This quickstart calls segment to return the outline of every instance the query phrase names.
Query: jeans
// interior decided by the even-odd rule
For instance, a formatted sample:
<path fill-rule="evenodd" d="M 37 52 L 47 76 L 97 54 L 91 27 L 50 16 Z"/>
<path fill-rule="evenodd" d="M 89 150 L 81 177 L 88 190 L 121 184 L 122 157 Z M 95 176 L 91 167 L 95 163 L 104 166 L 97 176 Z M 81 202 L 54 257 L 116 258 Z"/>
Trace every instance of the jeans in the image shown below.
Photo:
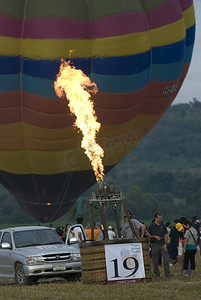
<path fill-rule="evenodd" d="M 184 270 L 187 270 L 188 268 L 189 262 L 190 260 L 191 266 L 191 270 L 195 270 L 195 259 L 196 249 L 194 250 L 186 250 L 184 256 Z"/>
<path fill-rule="evenodd" d="M 157 277 L 160 276 L 159 266 L 158 261 L 159 255 L 160 253 L 163 259 L 164 266 L 165 276 L 169 276 L 170 275 L 169 260 L 169 255 L 167 250 L 165 251 L 162 245 L 156 243 L 152 243 L 151 248 L 152 257 L 154 272 Z"/>

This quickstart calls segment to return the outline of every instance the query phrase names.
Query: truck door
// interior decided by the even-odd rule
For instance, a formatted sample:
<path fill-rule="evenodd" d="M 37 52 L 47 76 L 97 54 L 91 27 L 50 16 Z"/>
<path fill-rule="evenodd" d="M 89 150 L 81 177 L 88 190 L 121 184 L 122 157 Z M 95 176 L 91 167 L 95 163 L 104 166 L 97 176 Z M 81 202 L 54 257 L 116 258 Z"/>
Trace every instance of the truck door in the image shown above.
<path fill-rule="evenodd" d="M 0 247 L 0 272 L 2 277 L 13 277 L 14 272 L 12 271 L 14 270 L 13 261 L 12 256 L 13 258 L 13 252 L 12 247 L 13 247 L 12 243 L 11 234 L 8 232 L 4 232 L 1 241 L 1 246 L 3 242 L 4 243 L 9 243 L 11 247 L 10 249 L 2 249 L 4 248 Z"/>

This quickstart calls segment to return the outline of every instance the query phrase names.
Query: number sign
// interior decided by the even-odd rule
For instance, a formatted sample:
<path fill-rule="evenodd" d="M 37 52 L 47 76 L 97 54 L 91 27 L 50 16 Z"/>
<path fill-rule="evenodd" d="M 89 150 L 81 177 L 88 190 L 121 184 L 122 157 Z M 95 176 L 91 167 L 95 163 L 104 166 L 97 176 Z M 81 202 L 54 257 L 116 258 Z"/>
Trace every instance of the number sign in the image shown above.
<path fill-rule="evenodd" d="M 131 281 L 138 281 L 144 279 L 145 281 L 144 259 L 143 261 L 142 244 L 140 243 L 123 243 L 121 244 L 117 244 L 105 245 L 105 256 L 106 262 L 107 278 L 108 282 L 119 282 L 121 283 Z"/>

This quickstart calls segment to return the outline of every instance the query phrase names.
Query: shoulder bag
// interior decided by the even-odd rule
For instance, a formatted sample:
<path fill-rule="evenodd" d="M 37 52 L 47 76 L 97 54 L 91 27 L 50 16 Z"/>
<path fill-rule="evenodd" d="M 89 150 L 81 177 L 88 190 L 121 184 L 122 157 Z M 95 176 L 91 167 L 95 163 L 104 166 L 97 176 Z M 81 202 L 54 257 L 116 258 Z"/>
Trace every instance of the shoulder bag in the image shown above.
<path fill-rule="evenodd" d="M 191 234 L 196 245 L 197 246 L 199 246 L 199 243 L 195 238 L 193 234 L 189 228 L 189 231 Z"/>

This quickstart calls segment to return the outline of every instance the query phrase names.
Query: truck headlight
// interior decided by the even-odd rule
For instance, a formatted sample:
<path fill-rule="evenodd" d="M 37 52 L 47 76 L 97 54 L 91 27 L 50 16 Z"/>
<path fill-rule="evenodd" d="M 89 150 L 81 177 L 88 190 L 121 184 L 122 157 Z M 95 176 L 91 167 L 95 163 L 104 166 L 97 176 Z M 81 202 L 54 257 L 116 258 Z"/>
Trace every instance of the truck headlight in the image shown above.
<path fill-rule="evenodd" d="M 78 261 L 82 258 L 81 257 L 80 253 L 73 253 L 72 258 L 74 259 L 72 260 Z"/>
<path fill-rule="evenodd" d="M 30 256 L 32 257 L 27 257 L 26 260 L 27 264 L 29 265 L 42 264 L 43 263 L 42 258 L 41 256 Z"/>

